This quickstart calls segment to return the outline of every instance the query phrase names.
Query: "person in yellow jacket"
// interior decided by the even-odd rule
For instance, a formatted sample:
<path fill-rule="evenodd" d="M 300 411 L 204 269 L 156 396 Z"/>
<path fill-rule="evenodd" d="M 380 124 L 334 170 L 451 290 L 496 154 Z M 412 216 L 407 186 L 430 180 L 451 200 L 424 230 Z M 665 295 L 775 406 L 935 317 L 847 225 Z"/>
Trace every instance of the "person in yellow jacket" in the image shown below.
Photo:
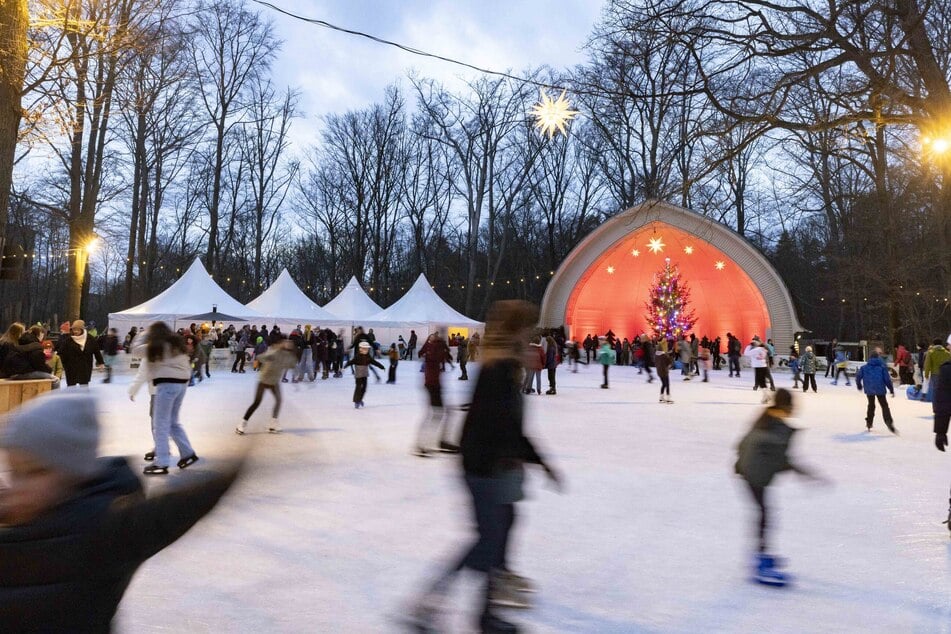
<path fill-rule="evenodd" d="M 942 364 L 951 359 L 951 354 L 942 340 L 938 338 L 933 340 L 933 344 L 926 354 L 922 370 L 924 380 L 927 381 L 928 387 L 927 393 L 930 401 L 934 389 L 937 375 Z"/>

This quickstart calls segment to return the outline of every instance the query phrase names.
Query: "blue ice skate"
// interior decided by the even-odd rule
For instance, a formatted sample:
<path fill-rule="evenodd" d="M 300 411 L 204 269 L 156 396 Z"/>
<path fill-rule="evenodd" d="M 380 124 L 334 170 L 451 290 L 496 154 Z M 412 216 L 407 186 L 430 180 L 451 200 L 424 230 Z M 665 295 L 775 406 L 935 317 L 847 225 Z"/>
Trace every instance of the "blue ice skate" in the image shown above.
<path fill-rule="evenodd" d="M 757 562 L 754 580 L 758 583 L 765 585 L 776 587 L 782 587 L 788 584 L 789 579 L 788 575 L 776 569 L 777 561 L 776 557 L 760 554 L 757 557 Z"/>

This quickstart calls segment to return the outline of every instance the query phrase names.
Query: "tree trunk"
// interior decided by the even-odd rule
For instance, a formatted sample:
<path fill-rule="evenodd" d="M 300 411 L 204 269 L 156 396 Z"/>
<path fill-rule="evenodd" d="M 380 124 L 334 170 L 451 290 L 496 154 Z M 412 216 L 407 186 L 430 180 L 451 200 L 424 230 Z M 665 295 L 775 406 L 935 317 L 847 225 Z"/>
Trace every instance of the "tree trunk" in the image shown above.
<path fill-rule="evenodd" d="M 12 184 L 12 176 L 18 132 L 22 114 L 21 99 L 27 55 L 28 6 L 26 0 L 0 0 L 0 51 L 0 252 L 4 246 L 9 204 L 9 197 Z"/>

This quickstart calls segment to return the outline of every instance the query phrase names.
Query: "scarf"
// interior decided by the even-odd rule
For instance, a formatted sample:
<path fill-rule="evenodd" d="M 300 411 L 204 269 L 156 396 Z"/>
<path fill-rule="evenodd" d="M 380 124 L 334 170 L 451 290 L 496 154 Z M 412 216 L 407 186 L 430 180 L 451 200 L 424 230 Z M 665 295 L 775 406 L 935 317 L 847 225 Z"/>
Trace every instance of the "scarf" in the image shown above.
<path fill-rule="evenodd" d="M 83 330 L 82 334 L 78 336 L 72 335 L 73 340 L 80 348 L 80 349 L 84 350 L 86 344 L 88 332 L 85 330 Z"/>

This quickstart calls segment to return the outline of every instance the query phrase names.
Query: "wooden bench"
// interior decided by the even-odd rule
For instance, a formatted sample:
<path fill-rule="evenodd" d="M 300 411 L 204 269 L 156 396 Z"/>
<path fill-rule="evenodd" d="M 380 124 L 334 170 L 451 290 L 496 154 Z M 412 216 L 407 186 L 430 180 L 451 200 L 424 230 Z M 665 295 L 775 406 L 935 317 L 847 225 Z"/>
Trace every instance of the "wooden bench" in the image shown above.
<path fill-rule="evenodd" d="M 29 380 L 0 380 L 0 414 L 8 412 L 20 406 L 21 404 L 47 392 L 51 391 L 52 385 L 52 381 L 47 379 L 31 379 Z"/>

